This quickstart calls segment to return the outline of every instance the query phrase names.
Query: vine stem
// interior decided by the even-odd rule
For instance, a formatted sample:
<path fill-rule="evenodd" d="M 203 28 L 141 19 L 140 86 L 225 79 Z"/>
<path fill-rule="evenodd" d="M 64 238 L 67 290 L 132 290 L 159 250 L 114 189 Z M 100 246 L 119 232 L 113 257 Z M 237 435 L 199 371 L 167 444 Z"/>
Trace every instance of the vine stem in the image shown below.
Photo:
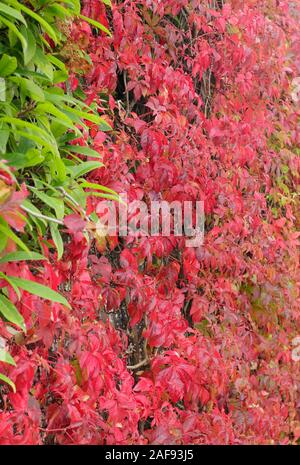
<path fill-rule="evenodd" d="M 139 368 L 143 366 L 148 364 L 150 359 L 146 358 L 145 359 L 134 365 L 127 365 L 127 369 L 134 370 Z"/>
<path fill-rule="evenodd" d="M 75 199 L 67 192 L 66 192 L 64 188 L 60 187 L 59 188 L 60 190 L 64 196 L 72 202 L 83 215 L 84 217 L 87 221 L 91 221 L 89 216 L 87 215 L 85 211 Z"/>
<path fill-rule="evenodd" d="M 49 217 L 40 213 L 35 212 L 30 209 L 26 207 L 21 205 L 21 209 L 35 217 L 42 219 L 59 224 L 60 225 L 64 225 L 63 221 L 59 220 L 55 218 Z"/>

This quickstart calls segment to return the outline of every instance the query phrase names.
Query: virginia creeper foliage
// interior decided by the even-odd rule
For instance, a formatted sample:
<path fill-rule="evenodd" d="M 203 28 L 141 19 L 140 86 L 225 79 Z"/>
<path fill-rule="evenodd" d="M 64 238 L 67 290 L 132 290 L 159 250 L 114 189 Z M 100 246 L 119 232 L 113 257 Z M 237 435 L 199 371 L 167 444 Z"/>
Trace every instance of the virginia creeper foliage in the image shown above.
<path fill-rule="evenodd" d="M 64 32 L 67 39 L 61 54 L 69 71 L 68 89 L 83 94 L 86 105 L 93 107 L 112 130 L 104 132 L 97 122 L 87 120 L 71 143 L 95 150 L 104 164 L 86 174 L 87 210 L 69 213 L 63 220 L 64 254 L 60 257 L 47 228 L 38 239 L 47 260 L 34 262 L 17 261 L 0 264 L 1 273 L 38 282 L 64 295 L 70 308 L 20 289 L 22 297 L 19 301 L 12 286 L 9 293 L 23 318 L 28 332 L 11 333 L 0 319 L 0 334 L 17 366 L 0 362 L 0 371 L 16 385 L 16 393 L 4 382 L 0 387 L 0 444 L 296 444 L 300 436 L 299 398 L 300 364 L 291 357 L 293 339 L 299 335 L 299 199 L 299 108 L 293 94 L 293 79 L 300 75 L 299 5 L 297 1 L 255 0 L 132 0 L 118 1 L 82 0 L 83 16 L 96 20 L 111 32 L 111 37 L 80 18 L 66 23 Z M 205 242 L 200 248 L 186 248 L 183 237 L 104 237 L 88 226 L 91 217 L 94 222 L 104 199 L 91 189 L 96 183 L 118 193 L 126 193 L 129 200 L 204 200 L 205 212 Z M 0 202 L 0 214 L 17 233 L 24 225 L 15 223 L 11 212 L 18 209 L 26 190 L 25 182 L 6 203 Z M 6 171 L 0 171 L 0 187 L 13 185 Z"/>

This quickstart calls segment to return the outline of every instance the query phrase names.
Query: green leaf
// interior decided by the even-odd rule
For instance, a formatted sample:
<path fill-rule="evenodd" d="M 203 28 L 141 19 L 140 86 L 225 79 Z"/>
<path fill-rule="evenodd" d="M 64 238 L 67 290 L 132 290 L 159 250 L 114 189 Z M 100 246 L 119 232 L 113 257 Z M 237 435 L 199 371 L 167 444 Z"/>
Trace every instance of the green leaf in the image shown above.
<path fill-rule="evenodd" d="M 50 207 L 55 210 L 57 218 L 61 220 L 64 216 L 64 203 L 62 199 L 57 199 L 59 198 L 52 197 L 39 191 L 35 188 L 31 187 L 30 190 L 32 190 L 37 197 Z"/>
<path fill-rule="evenodd" d="M 55 116 L 60 119 L 64 121 L 68 126 L 71 129 L 73 129 L 73 124 L 71 119 L 56 107 L 50 102 L 45 102 L 37 105 L 36 110 L 38 112 L 48 113 Z"/>
<path fill-rule="evenodd" d="M 71 167 L 67 167 L 67 171 L 69 171 L 71 175 L 72 178 L 77 178 L 93 170 L 101 167 L 104 166 L 103 163 L 95 161 L 86 161 L 88 162 L 79 163 L 81 164 Z"/>
<path fill-rule="evenodd" d="M 9 353 L 10 352 L 5 351 L 4 349 L 0 349 L 0 362 L 2 362 L 7 363 L 11 365 L 16 366 L 16 364 L 13 358 Z"/>
<path fill-rule="evenodd" d="M 50 229 L 52 238 L 57 250 L 57 259 L 59 260 L 62 258 L 64 250 L 64 247 L 62 238 L 58 228 L 58 225 L 54 223 L 50 223 Z"/>
<path fill-rule="evenodd" d="M 17 66 L 17 61 L 16 57 L 13 57 L 6 54 L 3 54 L 0 61 L 0 75 L 1 77 L 5 77 L 11 74 L 16 70 Z"/>
<path fill-rule="evenodd" d="M 101 119 L 100 124 L 100 130 L 104 132 L 111 131 L 112 129 L 112 127 L 103 119 Z"/>
<path fill-rule="evenodd" d="M 33 281 L 28 280 L 20 278 L 9 276 L 9 279 L 22 289 L 30 293 L 54 302 L 61 303 L 70 309 L 70 305 L 64 297 L 60 294 L 50 288 Z"/>
<path fill-rule="evenodd" d="M 58 70 L 59 71 L 55 71 L 53 77 L 53 83 L 56 84 L 61 83 L 66 81 L 68 77 L 68 73 L 64 71 Z"/>
<path fill-rule="evenodd" d="M 68 4 L 68 5 L 74 12 L 74 14 L 78 15 L 80 13 L 81 7 L 80 0 L 69 0 L 64 2 Z"/>
<path fill-rule="evenodd" d="M 21 294 L 18 288 L 10 279 L 7 275 L 0 271 L 0 278 L 4 279 L 14 290 L 19 300 L 20 300 L 21 296 Z"/>
<path fill-rule="evenodd" d="M 8 377 L 1 373 L 0 374 L 0 380 L 1 380 L 9 385 L 12 389 L 15 394 L 16 392 L 16 387 L 14 383 Z"/>
<path fill-rule="evenodd" d="M 52 84 L 53 78 L 53 73 L 54 69 L 52 63 L 50 59 L 50 55 L 45 55 L 45 54 L 37 45 L 35 55 L 33 59 L 34 62 L 37 67 L 37 71 L 38 71 L 47 77 L 50 81 Z"/>
<path fill-rule="evenodd" d="M 5 129 L 0 129 L 0 153 L 4 154 L 5 152 L 6 154 L 6 147 L 8 139 L 10 134 L 9 130 Z M 1 97 L 0 99 L 1 101 Z"/>
<path fill-rule="evenodd" d="M 0 122 L 7 123 L 13 125 L 18 126 L 27 130 L 29 132 L 23 131 L 19 131 L 19 134 L 26 138 L 26 137 L 39 143 L 49 149 L 49 151 L 55 155 L 59 155 L 57 144 L 55 139 L 50 136 L 45 130 L 32 123 L 17 118 L 4 116 L 6 117 L 0 118 Z"/>
<path fill-rule="evenodd" d="M 25 25 L 26 25 L 26 22 L 24 18 L 20 12 L 14 8 L 12 8 L 9 6 L 1 2 L 0 5 L 0 11 L 6 15 L 11 17 L 21 22 Z"/>
<path fill-rule="evenodd" d="M 9 165 L 14 167 L 18 169 L 22 169 L 26 167 L 29 167 L 34 166 L 43 162 L 45 158 L 41 153 L 41 151 L 37 149 L 31 149 L 26 152 L 27 153 L 19 152 L 6 153 L 5 158 L 8 162 Z"/>
<path fill-rule="evenodd" d="M 24 78 L 20 78 L 19 77 L 21 86 L 28 96 L 32 98 L 32 99 L 36 101 L 41 102 L 45 101 L 45 96 L 43 91 L 41 87 L 39 86 L 32 80 Z"/>
<path fill-rule="evenodd" d="M 93 191 L 88 194 L 91 196 L 98 197 L 117 201 L 125 205 L 125 203 L 119 196 L 115 195 L 102 193 Z"/>
<path fill-rule="evenodd" d="M 0 17 L 0 21 L 5 24 L 16 37 L 19 38 L 23 48 L 23 50 L 27 48 L 27 41 L 19 31 L 17 27 L 10 21 L 9 21 L 1 16 Z"/>
<path fill-rule="evenodd" d="M 1 252 L 6 248 L 7 244 L 7 239 L 9 239 L 5 236 L 4 235 L 0 235 L 0 252 Z"/>
<path fill-rule="evenodd" d="M 68 72 L 64 63 L 52 54 L 50 54 L 46 55 L 46 57 L 49 61 L 62 71 L 64 71 L 68 76 Z"/>
<path fill-rule="evenodd" d="M 35 55 L 36 51 L 36 41 L 34 36 L 30 29 L 25 27 L 25 26 L 20 27 L 20 31 L 27 43 L 27 46 L 24 50 L 23 48 L 24 64 L 26 65 L 32 60 Z"/>
<path fill-rule="evenodd" d="M 72 16 L 73 12 L 56 3 L 52 3 L 54 4 L 48 6 L 46 11 L 52 15 L 52 16 L 64 19 L 68 17 Z"/>
<path fill-rule="evenodd" d="M 102 118 L 96 114 L 94 113 L 90 113 L 76 109 L 77 108 L 72 108 L 66 105 L 64 105 L 65 110 L 69 113 L 72 113 L 82 119 L 93 122 L 94 123 L 99 125 L 101 130 L 104 131 L 112 130 L 111 126 Z"/>
<path fill-rule="evenodd" d="M 50 142 L 51 140 L 48 135 L 47 132 L 33 124 L 27 121 L 24 121 L 20 119 L 13 117 L 6 116 L 1 118 L 0 117 L 0 122 L 8 123 L 14 125 L 19 126 L 23 128 L 30 129 L 33 131 L 35 131 L 43 136 L 47 140 Z"/>
<path fill-rule="evenodd" d="M 56 45 L 58 43 L 58 39 L 54 30 L 47 21 L 46 21 L 40 16 L 36 13 L 28 8 L 24 5 L 14 0 L 9 0 L 10 3 L 21 10 L 25 13 L 30 16 L 38 22 L 44 30 L 48 34 L 50 38 L 52 38 Z"/>
<path fill-rule="evenodd" d="M 25 252 L 19 251 L 17 252 L 12 252 L 8 254 L 7 253 L 4 257 L 0 258 L 0 263 L 14 262 L 17 261 L 35 261 L 46 260 L 46 257 L 38 253 L 34 252 Z"/>
<path fill-rule="evenodd" d="M 66 178 L 66 168 L 63 162 L 60 157 L 61 156 L 57 156 L 56 155 L 54 159 L 51 158 L 50 162 L 48 164 L 49 167 L 51 172 L 52 177 L 59 180 L 60 182 L 64 182 Z"/>
<path fill-rule="evenodd" d="M 96 183 L 92 183 L 83 179 L 79 181 L 82 181 L 80 185 L 81 185 L 81 187 L 94 189 L 96 190 L 100 190 L 109 193 L 118 197 L 118 193 L 113 190 L 107 187 Z"/>
<path fill-rule="evenodd" d="M 64 150 L 80 154 L 96 158 L 102 157 L 101 156 L 97 151 L 92 149 L 88 147 L 78 146 L 73 146 L 72 145 L 68 146 L 62 147 Z"/>
<path fill-rule="evenodd" d="M 19 247 L 25 251 L 29 251 L 28 247 L 24 244 L 22 240 L 10 229 L 6 222 L 4 222 L 0 217 L 0 232 L 1 232 L 6 236 L 14 241 Z"/>
<path fill-rule="evenodd" d="M 6 83 L 4 78 L 0 77 L 0 102 L 5 102 L 6 100 Z"/>
<path fill-rule="evenodd" d="M 20 131 L 22 130 L 17 130 L 16 129 L 15 134 L 19 136 L 36 142 L 37 145 L 40 145 L 46 148 L 53 153 L 52 151 L 53 149 L 50 144 L 41 137 L 32 131 L 27 129 L 28 130 Z"/>
<path fill-rule="evenodd" d="M 0 312 L 9 322 L 13 323 L 19 327 L 25 332 L 26 332 L 26 328 L 23 317 L 22 316 L 17 309 L 9 299 L 2 294 L 0 294 Z"/>
<path fill-rule="evenodd" d="M 23 206 L 30 210 L 34 213 L 38 215 L 38 216 L 42 215 L 42 212 L 27 199 L 26 198 L 23 202 Z M 46 221 L 42 218 L 37 218 L 29 213 L 28 214 L 35 222 L 38 221 L 45 225 L 46 227 L 47 225 Z"/>
<path fill-rule="evenodd" d="M 107 28 L 97 21 L 87 17 L 81 14 L 80 13 L 79 17 L 93 26 L 99 29 L 104 32 L 108 35 L 111 36 L 111 34 L 109 30 Z"/>

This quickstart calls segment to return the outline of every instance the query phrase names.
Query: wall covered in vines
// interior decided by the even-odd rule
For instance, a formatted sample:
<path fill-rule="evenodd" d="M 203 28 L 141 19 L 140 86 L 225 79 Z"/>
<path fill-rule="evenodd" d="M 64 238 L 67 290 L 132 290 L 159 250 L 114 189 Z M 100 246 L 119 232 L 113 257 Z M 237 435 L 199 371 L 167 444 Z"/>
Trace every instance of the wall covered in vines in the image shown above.
<path fill-rule="evenodd" d="M 61 173 L 50 172 L 58 154 L 49 152 L 46 142 L 36 138 L 25 148 L 44 158 L 33 165 L 18 165 L 16 154 L 23 150 L 20 139 L 8 139 L 12 146 L 3 150 L 0 171 L 0 217 L 9 240 L 3 244 L 0 261 L 2 298 L 15 306 L 22 320 L 0 319 L 0 343 L 16 364 L 0 361 L 0 373 L 12 383 L 0 383 L 0 444 L 297 444 L 300 436 L 299 398 L 300 358 L 293 355 L 299 334 L 299 169 L 300 141 L 297 78 L 300 74 L 299 2 L 268 0 L 133 0 L 117 1 L 83 0 L 76 17 L 63 15 L 54 25 L 64 39 L 61 47 L 43 30 L 49 54 L 62 62 L 69 73 L 47 83 L 46 98 L 20 80 L 27 105 L 2 118 L 3 132 L 14 125 L 24 131 L 11 117 L 32 121 L 19 112 L 30 111 L 30 102 L 38 100 L 40 127 L 47 131 L 46 119 L 55 118 L 50 127 L 62 158 Z M 168 237 L 104 236 L 99 227 L 103 202 L 125 192 L 129 201 L 204 201 L 205 217 L 204 245 L 194 248 L 186 247 L 185 239 L 172 234 Z M 11 233 L 33 252 L 32 260 L 16 255 L 15 261 L 4 258 L 22 248 Z M 40 288 L 28 288 L 28 281 L 44 286 L 58 294 L 53 295 Z M 68 110 L 54 95 L 68 96 Z M 59 114 L 45 105 L 50 97 Z M 66 122 L 62 130 L 56 119 Z"/>

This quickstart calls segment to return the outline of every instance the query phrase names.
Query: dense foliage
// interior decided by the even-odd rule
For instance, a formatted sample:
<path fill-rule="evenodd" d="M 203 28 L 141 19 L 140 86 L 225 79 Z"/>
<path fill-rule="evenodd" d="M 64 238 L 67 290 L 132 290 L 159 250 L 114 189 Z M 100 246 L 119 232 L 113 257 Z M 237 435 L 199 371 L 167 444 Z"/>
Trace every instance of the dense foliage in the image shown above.
<path fill-rule="evenodd" d="M 75 1 L 69 3 L 70 9 L 54 3 L 36 2 L 34 10 L 14 0 L 10 0 L 5 3 L 0 2 L 1 40 L 0 83 L 1 88 L 0 119 L 1 152 L 5 158 L 0 165 L 0 228 L 1 234 L 0 249 L 2 253 L 1 263 L 17 262 L 25 260 L 45 260 L 44 256 L 33 249 L 43 249 L 42 241 L 47 240 L 46 230 L 49 228 L 53 246 L 57 248 L 57 258 L 61 259 L 63 252 L 63 242 L 58 225 L 64 225 L 73 211 L 85 214 L 86 200 L 84 174 L 97 167 L 103 166 L 99 153 L 88 148 L 76 148 L 76 139 L 86 126 L 83 120 L 98 124 L 102 130 L 112 129 L 98 114 L 96 107 L 93 111 L 66 88 L 68 73 L 64 63 L 57 55 L 63 54 L 63 45 L 66 38 L 61 24 L 57 20 L 77 16 L 84 18 L 80 13 L 80 4 Z M 14 298 L 7 287 L 12 287 L 14 297 L 21 297 L 19 287 L 39 296 L 68 305 L 66 299 L 47 287 L 19 274 L 5 265 L 1 274 L 2 286 L 0 315 L 26 332 L 25 320 L 14 305 Z M 0 360 L 15 365 L 14 361 L 2 346 Z M 84 161 L 73 154 L 75 147 L 82 155 L 93 156 L 92 161 Z M 109 34 L 107 28 L 93 20 L 85 18 L 89 22 Z M 15 384 L 1 372 L 0 379 L 7 382 L 15 391 Z M 94 189 L 108 191 L 103 186 L 93 185 Z M 24 233 L 21 240 L 14 231 Z M 22 250 L 14 252 L 17 245 Z"/>
<path fill-rule="evenodd" d="M 0 372 L 4 382 L 0 386 L 0 444 L 250 444 L 298 443 L 300 435 L 299 410 L 299 363 L 291 358 L 293 340 L 299 335 L 299 197 L 299 110 L 294 86 L 300 71 L 299 9 L 297 2 L 269 0 L 135 0 L 115 1 L 85 0 L 80 15 L 78 2 L 4 0 L 0 5 L 1 60 L 0 65 L 0 147 L 3 159 L 0 168 L 0 215 L 1 271 Z M 115 192 L 127 194 L 129 200 L 204 200 L 206 218 L 204 246 L 188 249 L 182 237 L 104 237 L 96 223 L 105 198 L 117 198 Z"/>

